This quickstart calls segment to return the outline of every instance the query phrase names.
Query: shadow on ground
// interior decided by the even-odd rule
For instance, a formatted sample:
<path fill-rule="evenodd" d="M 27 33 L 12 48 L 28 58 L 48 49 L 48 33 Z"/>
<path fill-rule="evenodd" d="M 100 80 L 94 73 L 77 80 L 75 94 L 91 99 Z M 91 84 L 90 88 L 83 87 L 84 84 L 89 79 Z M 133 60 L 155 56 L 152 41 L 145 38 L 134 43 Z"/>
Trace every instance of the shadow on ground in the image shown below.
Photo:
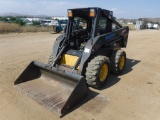
<path fill-rule="evenodd" d="M 133 66 L 138 65 L 136 64 L 140 63 L 140 60 L 130 59 L 127 58 L 126 60 L 126 64 L 125 68 L 123 72 L 120 76 L 127 74 L 133 70 Z M 111 74 L 108 79 L 107 83 L 106 84 L 101 90 L 106 89 L 110 87 L 111 87 L 116 84 L 121 80 L 118 75 L 115 75 Z"/>
<path fill-rule="evenodd" d="M 97 92 L 89 90 L 89 92 L 86 98 L 81 102 L 73 108 L 69 112 L 62 116 L 61 117 L 65 116 L 65 115 L 70 113 L 81 106 L 89 101 L 93 100 L 91 99 L 96 99 L 96 103 L 97 101 L 97 96 L 100 94 Z M 127 74 L 133 70 L 133 66 L 137 65 L 140 61 L 141 60 L 127 59 L 126 62 L 125 70 L 124 71 L 121 75 L 123 75 Z M 108 79 L 108 82 L 106 84 L 101 90 L 107 89 L 107 88 L 111 87 L 116 84 L 121 80 L 117 75 L 113 75 L 111 74 Z M 91 108 L 93 108 L 93 103 L 92 106 Z M 96 106 L 95 109 L 98 109 Z M 100 103 L 103 101 L 99 101 Z M 104 107 L 102 106 L 100 105 L 100 107 Z M 86 107 L 90 108 L 89 106 Z"/>
<path fill-rule="evenodd" d="M 86 98 L 79 103 L 69 111 L 65 114 L 59 117 L 61 117 L 61 118 L 68 114 L 69 114 L 75 110 L 89 101 L 95 98 L 97 98 L 95 97 L 99 95 L 99 93 L 94 91 L 89 90 L 88 94 L 87 94 Z M 92 105 L 92 107 L 93 107 L 93 106 Z"/>
<path fill-rule="evenodd" d="M 51 32 L 51 34 L 61 34 L 62 32 L 57 33 L 55 32 Z"/>

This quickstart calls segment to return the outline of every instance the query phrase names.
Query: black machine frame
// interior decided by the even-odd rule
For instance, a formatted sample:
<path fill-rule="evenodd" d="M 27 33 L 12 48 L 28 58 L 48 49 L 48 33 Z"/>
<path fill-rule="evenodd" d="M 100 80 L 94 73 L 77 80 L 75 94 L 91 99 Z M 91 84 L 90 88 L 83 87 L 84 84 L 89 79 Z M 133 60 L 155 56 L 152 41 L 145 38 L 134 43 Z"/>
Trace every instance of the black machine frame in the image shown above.
<path fill-rule="evenodd" d="M 112 11 L 107 10 L 95 7 L 90 7 L 92 8 L 86 8 L 70 9 L 68 10 L 72 11 L 73 16 L 69 18 L 66 31 L 62 35 L 57 38 L 55 43 L 53 47 L 53 62 L 52 66 L 55 67 L 56 67 L 57 62 L 60 57 L 65 50 L 67 46 L 68 41 L 70 41 L 72 32 L 73 18 L 78 13 L 83 13 L 83 12 L 89 15 L 89 13 L 90 9 L 94 9 L 95 13 L 96 13 L 95 17 L 92 17 L 93 21 L 91 31 L 91 35 L 89 39 L 88 39 L 83 52 L 82 53 L 81 57 L 79 57 L 78 61 L 77 61 L 72 70 L 68 69 L 66 69 L 73 72 L 75 69 L 79 64 L 79 70 L 75 70 L 81 75 L 84 75 L 87 63 L 94 54 L 104 54 L 109 57 L 114 48 L 119 47 L 126 47 L 128 38 L 129 28 L 127 27 L 123 27 L 116 21 Z M 106 29 L 108 32 L 104 34 L 100 35 L 97 35 L 99 21 L 102 15 L 103 16 L 108 20 L 108 25 Z M 113 31 L 112 30 L 112 23 L 114 23 L 118 28 L 117 30 Z M 108 52 L 102 53 L 104 52 L 100 52 L 104 50 L 104 49 Z M 89 52 L 85 52 L 86 49 L 90 51 Z M 88 25 L 91 26 L 91 25 L 92 24 Z"/>

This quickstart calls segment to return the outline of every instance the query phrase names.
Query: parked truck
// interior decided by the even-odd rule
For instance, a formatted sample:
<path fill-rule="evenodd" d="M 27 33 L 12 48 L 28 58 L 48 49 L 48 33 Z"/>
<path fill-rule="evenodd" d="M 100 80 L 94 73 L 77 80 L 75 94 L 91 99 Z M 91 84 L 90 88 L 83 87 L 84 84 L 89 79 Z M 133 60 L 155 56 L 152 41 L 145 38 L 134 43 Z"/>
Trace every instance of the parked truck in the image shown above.
<path fill-rule="evenodd" d="M 153 27 L 153 29 L 155 29 L 159 30 L 160 27 L 159 24 L 154 24 Z"/>
<path fill-rule="evenodd" d="M 147 23 L 147 29 L 153 29 L 153 24 L 151 23 Z"/>

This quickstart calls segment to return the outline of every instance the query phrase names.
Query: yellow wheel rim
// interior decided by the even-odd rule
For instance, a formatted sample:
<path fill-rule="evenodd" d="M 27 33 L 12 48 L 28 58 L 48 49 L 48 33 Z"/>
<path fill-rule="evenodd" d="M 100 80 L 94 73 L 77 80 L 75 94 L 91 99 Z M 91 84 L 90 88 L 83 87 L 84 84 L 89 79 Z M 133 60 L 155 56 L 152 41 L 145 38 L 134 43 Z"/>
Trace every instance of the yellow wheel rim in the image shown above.
<path fill-rule="evenodd" d="M 101 69 L 99 77 L 100 81 L 103 82 L 106 78 L 108 74 L 108 65 L 106 64 L 104 64 Z"/>
<path fill-rule="evenodd" d="M 119 68 L 121 71 L 124 67 L 125 62 L 125 58 L 126 57 L 122 56 L 119 63 Z"/>

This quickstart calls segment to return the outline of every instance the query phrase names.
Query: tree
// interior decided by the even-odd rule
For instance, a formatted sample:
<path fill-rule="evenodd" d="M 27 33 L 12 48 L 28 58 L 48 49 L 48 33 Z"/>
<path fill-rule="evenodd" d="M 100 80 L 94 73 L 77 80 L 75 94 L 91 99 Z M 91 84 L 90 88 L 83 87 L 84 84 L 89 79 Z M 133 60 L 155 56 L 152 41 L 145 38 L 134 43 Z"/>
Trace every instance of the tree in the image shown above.
<path fill-rule="evenodd" d="M 0 21 L 8 22 L 6 21 L 8 21 L 7 17 L 0 17 Z"/>
<path fill-rule="evenodd" d="M 27 23 L 25 22 L 21 19 L 17 18 L 15 23 L 20 24 L 18 25 L 23 26 Z"/>
<path fill-rule="evenodd" d="M 10 17 L 10 21 L 14 22 L 18 19 L 16 17 Z"/>
<path fill-rule="evenodd" d="M 38 21 L 32 21 L 33 25 L 34 26 L 38 26 L 42 24 Z"/>

